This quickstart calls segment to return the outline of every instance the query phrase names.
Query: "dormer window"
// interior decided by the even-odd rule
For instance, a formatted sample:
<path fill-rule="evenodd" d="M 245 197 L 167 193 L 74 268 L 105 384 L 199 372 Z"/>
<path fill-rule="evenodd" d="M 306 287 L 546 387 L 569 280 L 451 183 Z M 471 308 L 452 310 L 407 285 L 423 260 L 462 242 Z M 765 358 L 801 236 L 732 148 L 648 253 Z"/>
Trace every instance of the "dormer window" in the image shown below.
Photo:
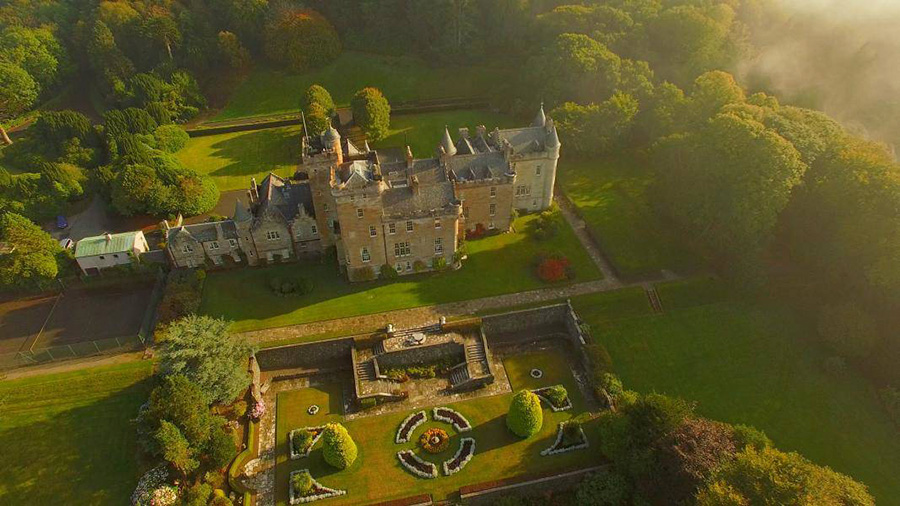
<path fill-rule="evenodd" d="M 213 250 L 218 250 L 220 247 L 219 243 L 216 241 L 212 241 L 210 244 L 210 249 Z"/>
<path fill-rule="evenodd" d="M 187 244 L 184 244 L 182 248 L 183 253 L 192 253 L 193 251 L 193 249 L 191 245 Z"/>
<path fill-rule="evenodd" d="M 356 212 L 358 218 L 363 218 L 364 214 L 364 212 L 362 208 L 358 208 L 357 207 Z"/>
<path fill-rule="evenodd" d="M 267 240 L 272 241 L 281 239 L 280 238 L 280 233 L 275 230 L 271 230 L 267 232 Z"/>
<path fill-rule="evenodd" d="M 229 242 L 229 246 L 232 248 L 236 247 L 237 243 L 235 239 L 229 239 L 228 242 Z"/>

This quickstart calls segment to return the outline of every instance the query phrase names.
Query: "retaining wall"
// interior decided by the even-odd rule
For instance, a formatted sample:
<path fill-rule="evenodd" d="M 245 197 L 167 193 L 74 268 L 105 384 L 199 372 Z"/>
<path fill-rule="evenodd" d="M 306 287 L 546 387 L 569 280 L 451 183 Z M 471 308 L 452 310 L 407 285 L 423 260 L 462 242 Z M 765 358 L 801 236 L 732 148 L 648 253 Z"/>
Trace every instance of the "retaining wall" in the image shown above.
<path fill-rule="evenodd" d="M 255 353 L 260 368 L 263 372 L 282 369 L 300 368 L 317 369 L 324 363 L 346 358 L 349 365 L 350 350 L 354 342 L 349 336 L 320 342 L 291 345 L 279 347 L 263 349 Z"/>

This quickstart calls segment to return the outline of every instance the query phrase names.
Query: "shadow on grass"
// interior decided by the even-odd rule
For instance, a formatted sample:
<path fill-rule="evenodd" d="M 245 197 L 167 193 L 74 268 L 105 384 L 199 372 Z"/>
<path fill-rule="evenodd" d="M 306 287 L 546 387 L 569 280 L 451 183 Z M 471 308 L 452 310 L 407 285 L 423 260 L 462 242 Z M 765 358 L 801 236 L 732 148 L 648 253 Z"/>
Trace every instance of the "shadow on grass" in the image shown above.
<path fill-rule="evenodd" d="M 231 161 L 226 165 L 209 173 L 213 176 L 233 176 L 250 175 L 265 170 L 274 170 L 277 166 L 296 165 L 299 161 L 299 135 L 295 129 L 276 128 L 247 132 L 212 144 L 210 157 Z"/>
<path fill-rule="evenodd" d="M 136 415 L 139 407 L 147 398 L 151 381 L 147 378 L 96 402 L 58 413 L 46 420 L 0 429 L 0 458 L 5 464 L 0 467 L 0 504 L 127 504 L 140 473 L 135 428 L 130 422 Z"/>

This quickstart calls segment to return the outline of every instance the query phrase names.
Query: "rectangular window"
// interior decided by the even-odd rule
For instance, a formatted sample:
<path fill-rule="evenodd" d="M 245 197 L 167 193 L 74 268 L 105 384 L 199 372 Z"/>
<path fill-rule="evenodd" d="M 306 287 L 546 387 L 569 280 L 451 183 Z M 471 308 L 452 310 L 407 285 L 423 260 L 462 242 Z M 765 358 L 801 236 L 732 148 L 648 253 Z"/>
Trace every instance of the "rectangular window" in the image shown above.
<path fill-rule="evenodd" d="M 192 253 L 193 251 L 193 249 L 191 245 L 185 244 L 182 249 L 183 253 Z"/>
<path fill-rule="evenodd" d="M 377 235 L 376 227 L 375 226 L 371 226 L 370 225 L 369 230 L 370 237 L 376 237 Z"/>
<path fill-rule="evenodd" d="M 388 226 L 388 233 L 392 235 L 396 233 L 396 228 L 395 223 L 389 223 Z"/>
<path fill-rule="evenodd" d="M 496 213 L 496 204 L 492 203 L 491 203 L 489 207 L 489 212 L 490 216 L 494 216 Z"/>
<path fill-rule="evenodd" d="M 276 240 L 280 239 L 280 234 L 278 231 L 272 230 L 267 232 L 267 240 L 273 241 Z"/>
<path fill-rule="evenodd" d="M 434 241 L 434 247 L 435 255 L 441 255 L 443 254 L 443 250 L 442 239 L 437 237 Z"/>
<path fill-rule="evenodd" d="M 492 198 L 496 197 L 496 187 L 490 187 L 490 197 Z"/>
<path fill-rule="evenodd" d="M 492 220 L 489 224 L 489 229 L 493 230 L 493 229 L 497 228 L 495 226 L 495 224 Z"/>
<path fill-rule="evenodd" d="M 356 213 L 358 218 L 363 218 L 364 214 L 364 212 L 362 208 L 357 208 Z"/>
<path fill-rule="evenodd" d="M 362 248 L 361 253 L 361 258 L 362 262 L 366 263 L 370 261 L 371 259 L 370 254 L 367 248 Z"/>
<path fill-rule="evenodd" d="M 411 271 L 412 269 L 412 263 L 408 261 L 406 263 L 406 271 Z"/>
<path fill-rule="evenodd" d="M 410 244 L 407 240 L 407 242 L 400 242 L 394 244 L 394 249 L 395 257 L 405 257 L 411 255 L 411 249 Z"/>
<path fill-rule="evenodd" d="M 228 240 L 230 248 L 233 248 L 237 246 L 237 243 L 235 239 L 230 239 Z"/>
<path fill-rule="evenodd" d="M 530 186 L 525 185 L 521 185 L 516 187 L 516 196 L 525 196 L 530 195 L 531 191 Z"/>
<path fill-rule="evenodd" d="M 100 260 L 105 260 L 105 256 L 102 255 L 100 256 L 99 257 Z"/>
<path fill-rule="evenodd" d="M 313 224 L 312 226 L 311 224 L 311 233 L 312 235 L 316 235 L 318 234 L 317 225 Z"/>
<path fill-rule="evenodd" d="M 441 229 L 442 227 L 441 221 L 440 218 L 435 218 L 434 223 L 434 228 L 437 229 Z"/>
<path fill-rule="evenodd" d="M 210 249 L 213 250 L 218 250 L 220 247 L 219 243 L 216 241 L 212 241 L 210 244 Z"/>
<path fill-rule="evenodd" d="M 537 165 L 535 170 L 535 174 L 536 176 L 540 176 L 541 175 L 542 167 L 541 165 Z"/>
<path fill-rule="evenodd" d="M 407 221 L 406 224 L 406 231 L 408 232 L 412 232 L 413 230 L 413 222 L 411 221 Z"/>

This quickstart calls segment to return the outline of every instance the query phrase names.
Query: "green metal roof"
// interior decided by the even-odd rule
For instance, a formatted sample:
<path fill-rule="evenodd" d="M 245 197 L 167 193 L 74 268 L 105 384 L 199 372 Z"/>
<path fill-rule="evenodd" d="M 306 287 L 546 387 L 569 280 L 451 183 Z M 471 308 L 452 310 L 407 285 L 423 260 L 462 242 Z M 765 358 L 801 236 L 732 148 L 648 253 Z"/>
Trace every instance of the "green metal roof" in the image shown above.
<path fill-rule="evenodd" d="M 75 258 L 117 253 L 126 252 L 131 251 L 134 245 L 136 236 L 138 232 L 127 232 L 125 233 L 113 234 L 108 237 L 104 235 L 84 238 L 76 242 Z"/>

